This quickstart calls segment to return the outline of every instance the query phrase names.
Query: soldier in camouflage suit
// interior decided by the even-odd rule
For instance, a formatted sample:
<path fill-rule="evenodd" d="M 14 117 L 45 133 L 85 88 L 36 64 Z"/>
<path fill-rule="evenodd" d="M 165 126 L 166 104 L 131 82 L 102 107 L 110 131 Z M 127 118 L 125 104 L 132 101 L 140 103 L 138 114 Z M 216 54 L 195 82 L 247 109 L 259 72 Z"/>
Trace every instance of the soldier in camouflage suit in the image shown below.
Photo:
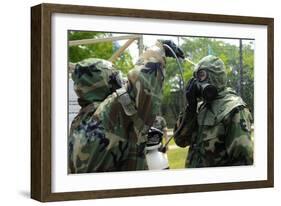
<path fill-rule="evenodd" d="M 174 136 L 176 144 L 181 147 L 189 146 L 188 156 L 186 162 L 186 166 L 191 168 L 221 166 L 249 165 L 253 164 L 253 143 L 251 140 L 251 127 L 252 117 L 243 100 L 231 89 L 226 87 L 227 79 L 225 67 L 221 59 L 210 55 L 199 61 L 195 68 L 194 77 L 190 80 L 186 91 L 186 95 L 188 104 L 185 110 L 180 116 L 174 129 Z M 204 90 L 207 86 L 212 89 L 207 92 Z M 203 100 L 197 105 L 197 99 Z"/>
<path fill-rule="evenodd" d="M 99 172 L 118 171 L 141 170 L 147 169 L 145 157 L 145 149 L 146 135 L 153 122 L 160 107 L 165 69 L 165 57 L 170 55 L 162 45 L 169 44 L 177 55 L 182 55 L 181 51 L 172 44 L 164 41 L 160 41 L 143 53 L 133 69 L 127 74 L 128 82 L 124 87 L 118 89 L 101 102 L 99 104 L 97 108 L 88 110 L 86 114 L 71 131 L 69 138 L 69 173 L 76 173 Z"/>
<path fill-rule="evenodd" d="M 114 68 L 111 62 L 102 59 L 94 58 L 90 58 L 84 60 L 77 63 L 71 77 L 74 83 L 74 88 L 75 92 L 78 97 L 78 103 L 81 108 L 79 112 L 72 122 L 68 141 L 69 141 L 69 169 L 68 167 L 69 172 L 73 173 L 74 169 L 73 158 L 73 146 L 75 139 L 73 134 L 80 130 L 81 126 L 86 124 L 94 113 L 98 107 L 101 102 L 109 95 L 116 91 L 116 89 L 121 88 L 124 83 L 121 72 Z"/>
<path fill-rule="evenodd" d="M 71 126 L 71 130 L 75 129 L 79 125 L 81 121 L 89 116 L 88 111 L 94 112 L 98 106 L 107 96 L 116 91 L 116 89 L 121 88 L 124 83 L 121 72 L 114 68 L 111 62 L 102 59 L 94 58 L 90 58 L 82 61 L 76 64 L 74 71 L 71 76 L 74 83 L 74 88 L 75 92 L 78 97 L 78 103 L 81 108 L 79 113 L 73 121 Z"/>

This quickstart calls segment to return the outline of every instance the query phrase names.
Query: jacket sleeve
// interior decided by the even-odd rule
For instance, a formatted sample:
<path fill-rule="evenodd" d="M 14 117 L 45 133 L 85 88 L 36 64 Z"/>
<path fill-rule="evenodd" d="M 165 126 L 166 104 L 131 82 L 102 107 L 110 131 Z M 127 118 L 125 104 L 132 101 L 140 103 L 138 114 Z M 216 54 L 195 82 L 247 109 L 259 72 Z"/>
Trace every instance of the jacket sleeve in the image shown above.
<path fill-rule="evenodd" d="M 251 126 L 252 118 L 251 114 L 248 109 L 244 107 L 240 107 L 235 109 L 229 116 L 227 119 L 225 146 L 226 146 L 227 152 L 230 158 L 230 165 L 253 165 L 253 142 L 251 138 Z"/>
<path fill-rule="evenodd" d="M 187 108 L 186 108 L 184 112 L 183 112 L 179 115 L 178 119 L 174 128 L 174 136 L 175 142 L 178 146 L 183 147 L 189 146 L 192 142 L 192 138 L 197 130 L 198 126 L 197 121 L 197 113 L 190 112 Z"/>

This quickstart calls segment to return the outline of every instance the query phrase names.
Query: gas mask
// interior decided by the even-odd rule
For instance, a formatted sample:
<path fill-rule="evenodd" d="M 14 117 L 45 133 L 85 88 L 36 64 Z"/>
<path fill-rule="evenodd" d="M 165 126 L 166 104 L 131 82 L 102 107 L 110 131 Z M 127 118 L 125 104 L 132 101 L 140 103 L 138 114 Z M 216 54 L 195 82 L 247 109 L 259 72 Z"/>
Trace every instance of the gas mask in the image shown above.
<path fill-rule="evenodd" d="M 217 97 L 218 93 L 217 87 L 211 84 L 210 83 L 209 78 L 208 71 L 204 69 L 201 69 L 194 73 L 194 85 L 192 85 L 196 87 L 196 96 L 199 98 L 203 98 L 206 102 L 210 102 L 214 100 Z"/>
<path fill-rule="evenodd" d="M 206 102 L 210 102 L 217 98 L 219 92 L 223 90 L 226 86 L 227 82 L 227 76 L 225 66 L 223 62 L 219 57 L 208 55 L 200 60 L 196 65 L 194 70 L 193 77 L 189 82 L 187 86 L 186 93 L 187 100 L 190 102 L 196 103 L 196 98 L 201 98 Z M 195 105 L 193 109 L 197 107 L 195 107 Z"/>

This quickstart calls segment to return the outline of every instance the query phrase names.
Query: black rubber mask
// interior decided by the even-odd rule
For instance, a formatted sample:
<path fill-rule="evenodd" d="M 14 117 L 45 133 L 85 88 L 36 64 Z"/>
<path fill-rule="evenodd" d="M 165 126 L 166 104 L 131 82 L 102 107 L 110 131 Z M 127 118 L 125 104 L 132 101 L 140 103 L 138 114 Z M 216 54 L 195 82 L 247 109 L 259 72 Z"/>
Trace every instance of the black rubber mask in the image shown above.
<path fill-rule="evenodd" d="M 201 96 L 206 102 L 210 102 L 214 100 L 217 97 L 218 93 L 217 88 L 213 85 L 209 83 L 208 78 L 208 73 L 206 70 L 202 69 L 200 71 L 199 69 L 195 75 L 194 75 L 196 80 L 197 94 L 197 95 L 200 99 Z"/>

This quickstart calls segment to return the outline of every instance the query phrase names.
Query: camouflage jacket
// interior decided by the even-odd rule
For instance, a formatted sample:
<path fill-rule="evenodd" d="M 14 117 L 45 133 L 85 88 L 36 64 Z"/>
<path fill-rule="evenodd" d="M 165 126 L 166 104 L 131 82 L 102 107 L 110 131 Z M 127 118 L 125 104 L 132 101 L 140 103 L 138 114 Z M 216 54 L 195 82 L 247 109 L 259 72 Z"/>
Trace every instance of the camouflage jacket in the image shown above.
<path fill-rule="evenodd" d="M 134 130 L 134 126 L 131 119 L 127 117 L 122 108 L 121 104 L 117 100 L 117 96 L 115 92 L 101 103 L 93 115 L 89 117 L 86 121 L 82 121 L 77 129 L 72 133 L 73 143 L 72 155 L 73 169 L 72 173 L 100 172 L 111 171 L 143 170 L 147 168 L 144 153 L 144 143 L 137 144 L 137 135 Z"/>
<path fill-rule="evenodd" d="M 186 162 L 186 167 L 203 167 L 224 166 L 249 165 L 253 164 L 253 143 L 251 139 L 251 128 L 252 116 L 242 99 L 229 89 L 225 89 L 218 98 L 208 105 L 203 103 L 198 108 L 198 113 L 191 113 L 187 110 L 181 115 L 176 126 L 174 131 L 175 135 L 174 136 L 176 144 L 181 147 L 189 146 L 189 150 Z"/>

